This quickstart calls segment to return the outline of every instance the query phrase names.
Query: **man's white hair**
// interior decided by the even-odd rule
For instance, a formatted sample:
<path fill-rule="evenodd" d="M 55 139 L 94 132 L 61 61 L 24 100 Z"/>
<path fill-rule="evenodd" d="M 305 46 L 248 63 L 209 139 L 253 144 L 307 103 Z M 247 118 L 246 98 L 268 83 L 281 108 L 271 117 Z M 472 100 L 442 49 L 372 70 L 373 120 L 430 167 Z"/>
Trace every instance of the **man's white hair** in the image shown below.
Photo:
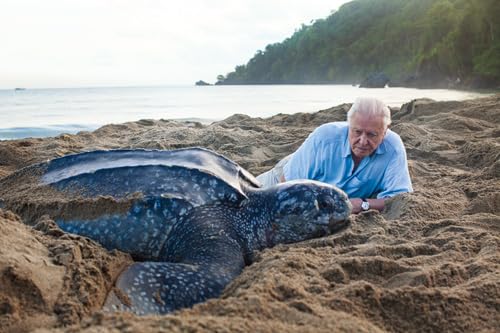
<path fill-rule="evenodd" d="M 388 128 L 391 123 L 391 116 L 390 109 L 380 100 L 375 98 L 369 97 L 358 97 L 355 101 L 351 107 L 347 114 L 347 120 L 350 125 L 353 114 L 357 113 L 368 116 L 378 116 L 383 117 L 384 128 Z"/>

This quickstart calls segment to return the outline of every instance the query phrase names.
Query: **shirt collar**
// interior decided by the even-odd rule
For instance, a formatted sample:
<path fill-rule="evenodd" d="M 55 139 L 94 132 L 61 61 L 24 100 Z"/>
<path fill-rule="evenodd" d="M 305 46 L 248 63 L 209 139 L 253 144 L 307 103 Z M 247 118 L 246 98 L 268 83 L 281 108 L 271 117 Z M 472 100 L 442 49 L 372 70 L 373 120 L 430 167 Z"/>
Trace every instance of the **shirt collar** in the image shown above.
<path fill-rule="evenodd" d="M 343 147 L 343 157 L 345 158 L 352 155 L 350 154 L 352 154 L 350 145 L 348 135 L 349 128 L 347 131 L 347 135 L 346 135 Z"/>
<path fill-rule="evenodd" d="M 385 140 L 383 140 L 380 145 L 379 145 L 375 151 L 375 154 L 384 154 L 386 151 Z"/>

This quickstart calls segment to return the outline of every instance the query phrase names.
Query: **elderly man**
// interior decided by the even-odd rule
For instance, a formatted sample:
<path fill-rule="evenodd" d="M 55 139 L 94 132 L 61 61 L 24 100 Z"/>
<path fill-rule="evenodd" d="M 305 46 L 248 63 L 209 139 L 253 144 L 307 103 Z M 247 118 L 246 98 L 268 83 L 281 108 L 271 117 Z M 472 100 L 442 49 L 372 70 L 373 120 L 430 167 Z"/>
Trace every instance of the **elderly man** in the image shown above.
<path fill-rule="evenodd" d="M 384 210 L 385 200 L 397 194 L 413 191 L 409 173 L 405 149 L 401 138 L 388 128 L 391 122 L 390 110 L 384 103 L 377 99 L 371 98 L 357 98 L 347 115 L 347 122 L 333 122 L 322 125 L 315 129 L 303 143 L 296 152 L 286 157 L 271 170 L 257 177 L 265 186 L 294 179 L 312 179 L 336 185 L 347 193 L 353 206 L 353 213 L 357 213 L 371 209 Z"/>

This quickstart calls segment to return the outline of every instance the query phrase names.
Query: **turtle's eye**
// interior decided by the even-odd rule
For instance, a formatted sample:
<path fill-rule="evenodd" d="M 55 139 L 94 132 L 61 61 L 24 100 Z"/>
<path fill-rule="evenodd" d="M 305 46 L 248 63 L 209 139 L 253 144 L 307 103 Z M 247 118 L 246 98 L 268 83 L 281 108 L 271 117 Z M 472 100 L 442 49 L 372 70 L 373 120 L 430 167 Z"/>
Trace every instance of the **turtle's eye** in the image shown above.
<path fill-rule="evenodd" d="M 295 215 L 300 214 L 302 210 L 300 206 L 300 205 L 295 202 L 286 202 L 281 205 L 280 204 L 279 212 L 280 210 L 281 214 L 290 215 Z"/>
<path fill-rule="evenodd" d="M 295 215 L 300 215 L 302 214 L 302 210 L 300 206 L 296 206 L 292 209 L 291 213 Z"/>
<path fill-rule="evenodd" d="M 329 197 L 321 197 L 321 196 L 316 200 L 315 201 L 315 205 L 318 210 L 321 209 L 327 209 L 332 207 L 333 205 L 333 200 Z"/>

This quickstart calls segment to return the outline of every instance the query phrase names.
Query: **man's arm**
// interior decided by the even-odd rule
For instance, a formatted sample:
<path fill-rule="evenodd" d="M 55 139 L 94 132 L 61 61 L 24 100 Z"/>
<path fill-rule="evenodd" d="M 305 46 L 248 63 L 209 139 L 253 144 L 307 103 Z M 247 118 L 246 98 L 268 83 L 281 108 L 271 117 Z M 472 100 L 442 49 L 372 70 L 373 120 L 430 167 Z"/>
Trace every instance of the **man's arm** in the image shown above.
<path fill-rule="evenodd" d="M 325 151 L 325 139 L 332 135 L 335 129 L 330 128 L 329 124 L 325 124 L 318 127 L 309 134 L 309 135 L 294 153 L 290 155 L 290 159 L 283 167 L 283 177 L 279 177 L 281 181 L 287 181 L 297 179 L 308 179 L 321 180 L 316 177 L 317 173 L 320 173 L 324 159 L 319 156 L 328 155 Z"/>
<path fill-rule="evenodd" d="M 392 158 L 386 169 L 376 198 L 386 198 L 394 196 L 401 193 L 413 192 L 413 189 L 410 176 L 409 171 L 405 148 L 398 135 L 396 140 L 392 143 L 395 147 L 395 153 Z"/>

